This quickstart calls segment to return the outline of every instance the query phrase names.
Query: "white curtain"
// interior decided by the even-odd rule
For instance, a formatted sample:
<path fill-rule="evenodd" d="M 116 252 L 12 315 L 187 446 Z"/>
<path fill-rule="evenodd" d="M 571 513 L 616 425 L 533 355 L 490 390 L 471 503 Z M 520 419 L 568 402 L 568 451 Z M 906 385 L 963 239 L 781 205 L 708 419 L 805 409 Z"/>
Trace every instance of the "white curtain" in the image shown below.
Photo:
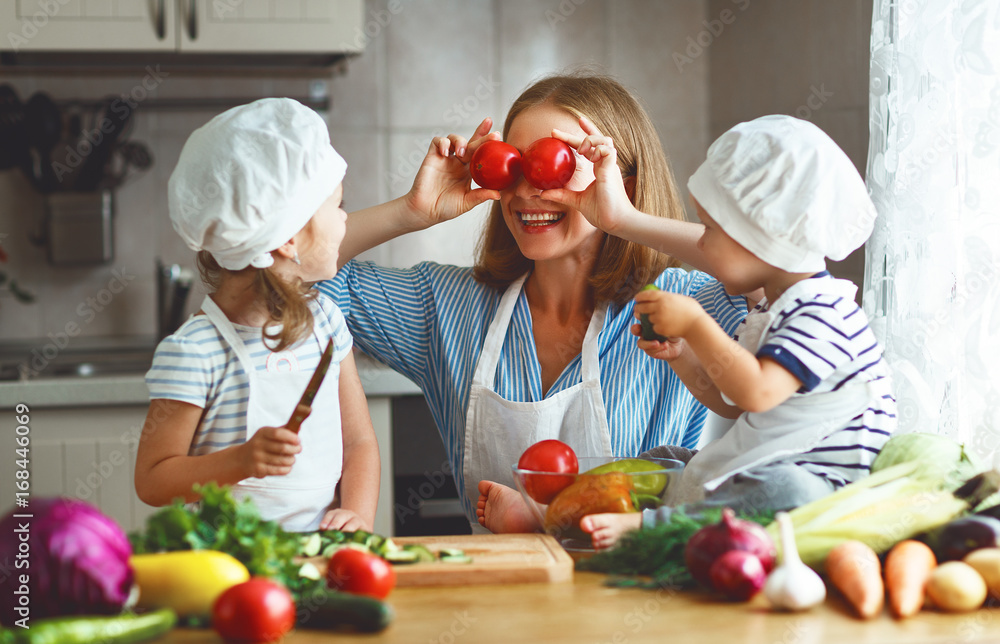
<path fill-rule="evenodd" d="M 1000 2 L 996 0 L 875 0 L 871 40 L 870 135 L 867 181 L 880 216 L 867 246 L 864 306 L 892 368 L 899 406 L 899 432 L 919 431 L 944 434 L 962 443 L 989 465 L 1000 465 Z"/>

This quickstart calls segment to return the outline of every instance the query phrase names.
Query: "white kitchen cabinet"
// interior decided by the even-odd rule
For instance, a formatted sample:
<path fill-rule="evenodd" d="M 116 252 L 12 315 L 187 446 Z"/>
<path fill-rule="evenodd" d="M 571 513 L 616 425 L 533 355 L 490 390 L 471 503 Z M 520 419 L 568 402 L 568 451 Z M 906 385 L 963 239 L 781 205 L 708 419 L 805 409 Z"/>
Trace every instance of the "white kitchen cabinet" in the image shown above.
<path fill-rule="evenodd" d="M 4 0 L 0 5 L 0 34 L 7 34 L 0 44 L 0 49 L 11 51 L 156 51 L 176 53 L 356 53 L 362 51 L 363 0 Z"/>

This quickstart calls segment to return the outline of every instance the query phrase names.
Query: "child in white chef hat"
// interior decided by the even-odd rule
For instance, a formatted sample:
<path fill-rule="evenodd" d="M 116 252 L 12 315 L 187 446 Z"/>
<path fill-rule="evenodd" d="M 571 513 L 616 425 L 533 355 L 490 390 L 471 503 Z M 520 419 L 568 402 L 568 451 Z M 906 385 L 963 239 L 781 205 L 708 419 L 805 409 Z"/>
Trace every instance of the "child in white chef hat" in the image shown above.
<path fill-rule="evenodd" d="M 160 343 L 146 378 L 152 399 L 137 454 L 135 486 L 141 500 L 159 507 L 178 497 L 196 502 L 192 486 L 212 481 L 232 485 L 237 497 L 251 497 L 265 519 L 277 520 L 289 531 L 372 529 L 378 493 L 379 461 L 377 445 L 351 349 L 353 343 L 342 314 L 334 302 L 308 286 L 313 282 L 332 278 L 338 267 L 338 249 L 345 233 L 346 214 L 341 208 L 346 163 L 330 144 L 327 126 L 319 115 L 292 99 L 264 99 L 223 112 L 190 135 L 169 181 L 169 212 L 175 230 L 194 251 L 203 279 L 211 292 L 198 313 Z M 286 426 L 331 340 L 333 360 L 297 433 Z"/>
<path fill-rule="evenodd" d="M 706 160 L 687 183 L 705 230 L 698 243 L 706 265 L 732 295 L 763 292 L 764 297 L 751 311 L 731 339 L 694 299 L 673 293 L 645 290 L 636 296 L 635 315 L 647 314 L 657 334 L 670 338 L 664 342 L 639 340 L 639 346 L 652 357 L 667 360 L 696 397 L 716 414 L 737 420 L 727 432 L 693 455 L 661 508 L 638 514 L 602 514 L 587 516 L 581 523 L 597 547 L 609 547 L 626 530 L 667 520 L 674 507 L 730 506 L 739 510 L 788 509 L 820 497 L 863 475 L 896 426 L 896 409 L 887 366 L 862 309 L 855 302 L 856 285 L 826 272 L 825 258 L 840 260 L 867 241 L 877 215 L 864 183 L 847 156 L 825 133 L 809 122 L 781 115 L 763 117 L 733 127 L 710 146 Z M 614 197 L 588 209 L 580 195 L 550 195 L 581 204 L 592 223 L 617 224 L 615 234 L 647 244 L 653 220 L 630 206 L 615 167 L 614 144 L 595 130 L 585 141 L 571 141 L 600 166 L 596 177 Z"/>

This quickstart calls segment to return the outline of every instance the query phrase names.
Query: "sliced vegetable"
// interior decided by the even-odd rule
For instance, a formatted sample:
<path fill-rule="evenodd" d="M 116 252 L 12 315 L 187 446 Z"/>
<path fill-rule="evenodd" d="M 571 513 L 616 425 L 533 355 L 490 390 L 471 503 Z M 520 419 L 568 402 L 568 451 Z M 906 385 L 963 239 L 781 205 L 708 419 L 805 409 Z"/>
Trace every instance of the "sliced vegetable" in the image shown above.
<path fill-rule="evenodd" d="M 467 564 L 472 563 L 473 559 L 469 555 L 462 554 L 442 555 L 440 556 L 440 560 L 442 563 L 463 564 Z"/>
<path fill-rule="evenodd" d="M 343 627 L 353 628 L 363 632 L 375 632 L 385 629 L 394 619 L 394 612 L 388 604 L 375 598 L 322 588 L 316 588 L 303 595 L 298 606 L 298 626 L 310 629 L 335 629 Z"/>
<path fill-rule="evenodd" d="M 28 629 L 2 629 L 4 641 L 20 644 L 91 644 L 97 642 L 104 644 L 131 644 L 159 638 L 173 628 L 177 619 L 173 611 L 169 609 L 162 609 L 140 615 L 130 613 L 114 616 L 98 616 L 64 617 L 37 620 L 33 618 Z"/>
<path fill-rule="evenodd" d="M 732 550 L 747 551 L 759 558 L 765 574 L 773 570 L 775 559 L 775 548 L 773 542 L 766 532 L 756 523 L 736 518 L 734 511 L 726 507 L 722 512 L 722 518 L 719 523 L 702 528 L 690 538 L 685 548 L 684 555 L 685 562 L 695 580 L 709 588 L 713 587 L 710 577 L 710 569 L 717 559 Z"/>
<path fill-rule="evenodd" d="M 927 585 L 927 595 L 936 607 L 947 612 L 965 612 L 975 610 L 982 606 L 987 596 L 987 588 L 985 580 L 974 568 L 964 562 L 952 561 L 941 564 L 932 572 Z"/>
<path fill-rule="evenodd" d="M 962 560 L 977 571 L 983 578 L 987 586 L 989 592 L 995 600 L 1000 600 L 1000 548 L 983 548 L 971 552 Z"/>
<path fill-rule="evenodd" d="M 823 602 L 826 596 L 825 584 L 818 574 L 803 563 L 799 557 L 791 521 L 786 512 L 778 512 L 775 519 L 779 526 L 782 550 L 782 562 L 768 576 L 763 589 L 765 595 L 773 607 L 779 610 L 798 611 L 807 610 Z"/>
<path fill-rule="evenodd" d="M 134 555 L 130 561 L 135 571 L 135 580 L 139 589 L 138 608 L 171 608 L 180 616 L 199 615 L 210 616 L 214 602 L 220 594 L 229 588 L 250 578 L 250 574 L 243 564 L 230 555 L 217 551 L 203 550 Z"/>
<path fill-rule="evenodd" d="M 867 545 L 859 541 L 850 540 L 839 544 L 831 550 L 826 561 L 826 572 L 831 582 L 847 600 L 861 618 L 866 619 L 872 618 L 880 613 L 884 604 L 884 587 L 881 572 L 881 566 L 877 554 Z"/>
<path fill-rule="evenodd" d="M 0 521 L 0 560 L 11 566 L 11 574 L 0 575 L 0 622 L 11 627 L 20 619 L 29 617 L 29 606 L 18 601 L 30 597 L 30 617 L 32 622 L 40 618 L 67 615 L 109 615 L 121 613 L 132 588 L 134 575 L 129 560 L 131 548 L 125 534 L 116 522 L 91 505 L 74 498 L 55 497 L 33 499 L 31 503 L 31 518 L 15 517 L 13 510 Z M 31 552 L 30 567 L 27 584 L 22 584 L 20 574 L 14 574 L 13 566 L 22 556 L 19 552 Z"/>
<path fill-rule="evenodd" d="M 937 565 L 937 560 L 932 550 L 924 543 L 913 540 L 904 540 L 891 548 L 885 560 L 885 582 L 891 613 L 898 618 L 910 617 L 920 611 L 924 602 L 926 586 L 931 574 Z"/>

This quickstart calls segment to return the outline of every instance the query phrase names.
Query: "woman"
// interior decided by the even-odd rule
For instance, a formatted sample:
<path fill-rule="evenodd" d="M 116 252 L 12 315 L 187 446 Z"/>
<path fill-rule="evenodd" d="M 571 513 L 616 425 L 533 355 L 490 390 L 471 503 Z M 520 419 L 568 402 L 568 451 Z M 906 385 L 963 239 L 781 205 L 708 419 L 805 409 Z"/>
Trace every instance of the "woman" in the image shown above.
<path fill-rule="evenodd" d="M 496 199 L 482 237 L 476 266 L 470 269 L 425 262 L 406 270 L 381 268 L 367 262 L 348 262 L 335 278 L 318 286 L 340 305 L 358 346 L 421 386 L 443 439 L 466 513 L 475 531 L 479 527 L 474 507 L 480 492 L 501 497 L 504 488 L 479 481 L 512 482 L 511 468 L 528 444 L 554 437 L 570 444 L 579 456 L 633 456 L 662 443 L 694 448 L 707 414 L 663 361 L 648 360 L 631 335 L 633 295 L 651 281 L 662 289 L 692 295 L 730 332 L 747 313 L 744 298 L 727 296 L 722 286 L 706 274 L 678 269 L 681 260 L 700 265 L 696 243 L 702 227 L 683 221 L 683 209 L 668 165 L 651 122 L 636 100 L 616 81 L 602 76 L 556 76 L 535 83 L 514 102 L 503 127 L 503 139 L 521 151 L 556 128 L 583 136 L 578 117 L 584 115 L 617 143 L 619 165 L 631 198 L 640 210 L 675 220 L 673 244 L 658 251 L 611 236 L 591 225 L 581 213 L 540 198 L 540 192 L 522 179 L 503 191 L 470 188 L 468 161 L 483 140 L 500 138 L 486 118 L 469 141 L 457 135 L 435 138 L 409 193 L 398 200 L 352 214 L 341 250 L 343 260 L 394 237 L 455 217 L 488 199 Z M 580 157 L 567 189 L 582 190 L 594 180 L 593 163 Z"/>

